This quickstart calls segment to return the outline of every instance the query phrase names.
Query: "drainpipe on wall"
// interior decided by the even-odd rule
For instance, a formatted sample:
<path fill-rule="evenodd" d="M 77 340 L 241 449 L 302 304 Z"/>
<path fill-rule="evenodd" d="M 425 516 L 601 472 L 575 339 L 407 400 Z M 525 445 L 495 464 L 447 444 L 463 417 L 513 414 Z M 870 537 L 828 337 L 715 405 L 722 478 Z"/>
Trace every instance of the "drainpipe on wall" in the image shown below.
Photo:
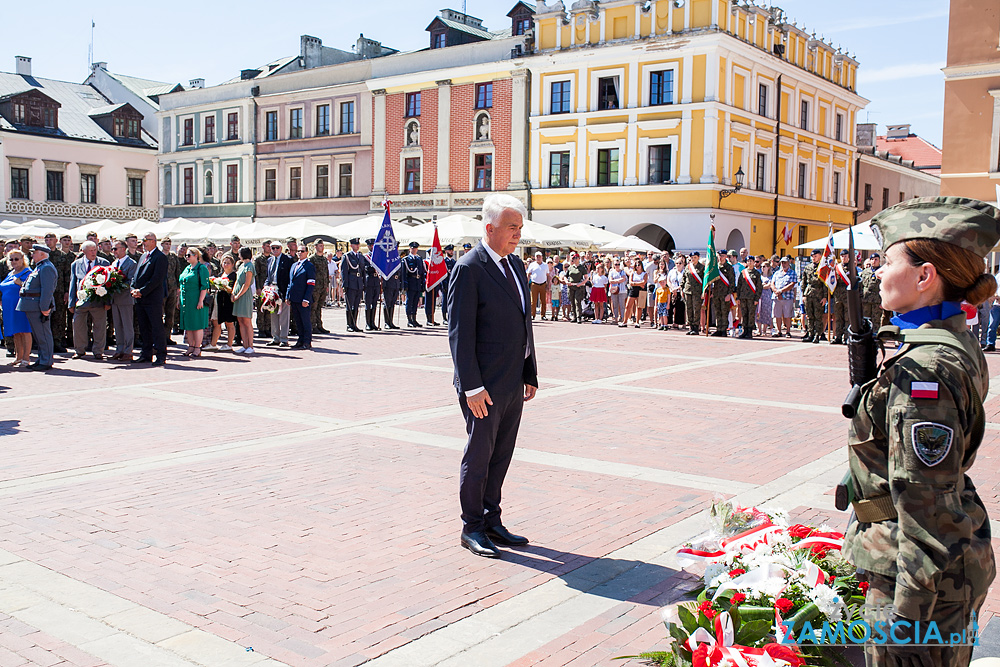
<path fill-rule="evenodd" d="M 780 147 L 781 101 L 782 75 L 779 73 L 776 83 L 776 114 L 775 137 L 774 180 L 773 226 L 772 237 L 772 254 L 775 254 L 777 249 L 778 225 L 779 189 L 780 167 Z"/>
<path fill-rule="evenodd" d="M 259 86 L 253 86 L 251 89 L 251 98 L 253 110 L 252 137 L 251 135 L 252 151 L 252 172 L 251 176 L 252 192 L 252 209 L 251 222 L 256 222 L 257 214 L 257 177 L 258 167 L 257 163 L 258 119 L 258 109 L 256 97 L 259 92 Z"/>

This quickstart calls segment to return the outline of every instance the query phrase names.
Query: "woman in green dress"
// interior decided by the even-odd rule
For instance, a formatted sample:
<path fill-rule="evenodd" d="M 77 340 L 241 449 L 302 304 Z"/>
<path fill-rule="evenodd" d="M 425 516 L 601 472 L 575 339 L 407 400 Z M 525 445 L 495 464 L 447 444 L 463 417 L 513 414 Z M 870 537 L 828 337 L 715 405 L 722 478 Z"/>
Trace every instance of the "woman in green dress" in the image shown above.
<path fill-rule="evenodd" d="M 181 274 L 179 279 L 180 287 L 180 328 L 185 332 L 188 348 L 183 354 L 190 357 L 201 357 L 201 348 L 204 329 L 208 326 L 209 310 L 204 307 L 204 300 L 210 285 L 208 268 L 201 263 L 202 253 L 198 247 L 188 247 L 185 257 L 188 265 Z"/>
<path fill-rule="evenodd" d="M 254 300 L 252 288 L 254 281 L 254 273 L 252 261 L 252 252 L 249 247 L 241 247 L 239 253 L 240 263 L 232 289 L 233 315 L 236 317 L 244 347 L 235 349 L 234 352 L 250 355 L 254 354 L 252 317 L 254 310 Z"/>

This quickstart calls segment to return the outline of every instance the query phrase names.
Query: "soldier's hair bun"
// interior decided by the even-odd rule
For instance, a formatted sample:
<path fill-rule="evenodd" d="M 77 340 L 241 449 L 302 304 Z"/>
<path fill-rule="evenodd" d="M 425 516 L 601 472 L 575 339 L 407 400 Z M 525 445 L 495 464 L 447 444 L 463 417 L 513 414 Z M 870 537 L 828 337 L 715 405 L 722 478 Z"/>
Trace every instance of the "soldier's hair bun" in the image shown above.
<path fill-rule="evenodd" d="M 965 300 L 971 304 L 978 305 L 984 302 L 988 298 L 996 293 L 998 285 L 994 276 L 990 274 L 984 273 L 979 275 L 966 292 Z"/>
<path fill-rule="evenodd" d="M 912 264 L 917 265 L 928 262 L 934 265 L 943 283 L 943 298 L 947 301 L 964 301 L 977 306 L 996 293 L 997 283 L 994 276 L 985 272 L 983 259 L 971 251 L 937 239 L 911 239 L 902 242 Z"/>

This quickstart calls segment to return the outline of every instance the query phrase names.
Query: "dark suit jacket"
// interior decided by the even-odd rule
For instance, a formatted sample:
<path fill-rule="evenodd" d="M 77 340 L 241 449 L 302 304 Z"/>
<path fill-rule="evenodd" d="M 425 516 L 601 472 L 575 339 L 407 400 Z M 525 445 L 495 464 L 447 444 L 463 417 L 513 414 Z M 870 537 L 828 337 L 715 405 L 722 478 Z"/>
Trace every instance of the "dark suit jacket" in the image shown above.
<path fill-rule="evenodd" d="M 493 398 L 508 392 L 523 393 L 523 384 L 538 386 L 536 359 L 531 324 L 525 269 L 519 258 L 512 255 L 508 259 L 515 279 L 520 283 L 524 296 L 522 300 L 480 242 L 475 248 L 459 259 L 450 277 L 448 295 L 449 339 L 455 370 L 455 387 L 461 392 L 484 386 Z M 525 358 L 526 349 L 531 353 Z"/>
<path fill-rule="evenodd" d="M 150 307 L 158 305 L 162 307 L 165 296 L 165 283 L 167 275 L 168 265 L 168 259 L 159 248 L 155 248 L 144 263 L 140 255 L 140 264 L 135 273 L 132 283 L 132 288 L 140 291 L 142 295 L 136 302 L 136 306 L 145 307 Z"/>
<path fill-rule="evenodd" d="M 290 257 L 282 253 L 276 257 L 272 256 L 268 261 L 268 275 L 265 284 L 276 285 L 280 295 L 285 295 L 288 289 L 290 269 L 293 263 Z"/>
<path fill-rule="evenodd" d="M 286 300 L 292 303 L 299 303 L 303 301 L 312 302 L 312 297 L 316 281 L 315 278 L 315 268 L 313 264 L 309 259 L 301 260 L 292 265 L 289 275 L 289 282 L 286 294 Z"/>

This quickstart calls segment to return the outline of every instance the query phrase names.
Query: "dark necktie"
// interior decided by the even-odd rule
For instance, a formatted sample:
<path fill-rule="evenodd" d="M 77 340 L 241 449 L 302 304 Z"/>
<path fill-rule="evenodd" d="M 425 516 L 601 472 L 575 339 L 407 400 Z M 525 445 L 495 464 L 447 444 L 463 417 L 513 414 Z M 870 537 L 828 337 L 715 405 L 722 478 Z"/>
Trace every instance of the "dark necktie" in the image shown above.
<path fill-rule="evenodd" d="M 515 295 L 517 295 L 519 300 L 521 299 L 517 283 L 510 268 L 507 257 L 503 257 L 500 261 L 504 269 L 506 277 L 513 290 Z"/>

